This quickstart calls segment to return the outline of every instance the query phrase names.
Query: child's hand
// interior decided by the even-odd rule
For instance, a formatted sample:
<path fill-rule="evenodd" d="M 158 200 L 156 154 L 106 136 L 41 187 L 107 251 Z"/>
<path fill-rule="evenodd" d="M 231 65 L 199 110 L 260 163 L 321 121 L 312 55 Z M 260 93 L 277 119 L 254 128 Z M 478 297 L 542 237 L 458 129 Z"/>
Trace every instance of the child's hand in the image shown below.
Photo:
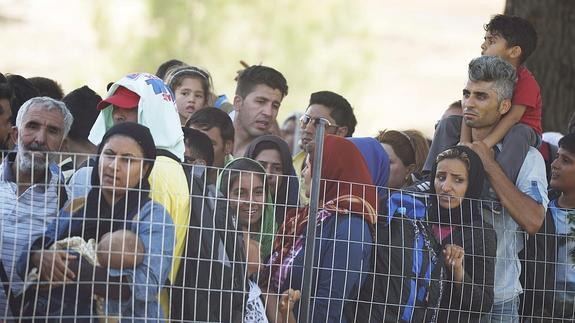
<path fill-rule="evenodd" d="M 457 245 L 453 244 L 449 244 L 444 247 L 443 253 L 445 257 L 444 262 L 447 268 L 451 270 L 455 282 L 462 282 L 464 273 L 463 264 L 464 255 L 465 253 L 463 248 Z"/>
<path fill-rule="evenodd" d="M 290 288 L 286 291 L 280 296 L 280 304 L 279 309 L 283 316 L 287 314 L 287 316 L 292 315 L 292 311 L 294 306 L 294 303 L 300 300 L 301 296 L 301 292 L 298 290 L 294 290 Z"/>

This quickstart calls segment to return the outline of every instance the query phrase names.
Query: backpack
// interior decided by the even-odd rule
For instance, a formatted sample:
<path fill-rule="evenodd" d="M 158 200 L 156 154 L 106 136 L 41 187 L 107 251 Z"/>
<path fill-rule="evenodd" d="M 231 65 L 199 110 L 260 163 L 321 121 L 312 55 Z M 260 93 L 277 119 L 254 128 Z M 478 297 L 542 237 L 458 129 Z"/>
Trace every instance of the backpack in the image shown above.
<path fill-rule="evenodd" d="M 377 243 L 374 254 L 373 270 L 361 288 L 360 297 L 357 308 L 347 310 L 348 315 L 353 310 L 353 318 L 359 322 L 435 322 L 437 315 L 437 310 L 441 301 L 442 287 L 441 283 L 444 275 L 443 259 L 441 259 L 440 245 L 434 238 L 425 220 L 427 209 L 422 197 L 415 194 L 405 192 L 392 194 L 388 203 L 389 209 L 389 216 L 380 216 L 376 228 L 376 237 Z"/>

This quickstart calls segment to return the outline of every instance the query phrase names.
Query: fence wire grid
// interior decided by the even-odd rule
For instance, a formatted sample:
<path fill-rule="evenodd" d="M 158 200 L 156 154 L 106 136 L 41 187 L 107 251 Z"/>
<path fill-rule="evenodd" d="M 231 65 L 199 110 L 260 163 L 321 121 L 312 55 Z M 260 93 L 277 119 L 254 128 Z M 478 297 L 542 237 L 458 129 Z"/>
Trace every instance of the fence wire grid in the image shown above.
<path fill-rule="evenodd" d="M 519 277 L 504 277 L 518 282 L 519 312 L 525 321 L 573 320 L 575 297 L 573 285 L 575 246 L 572 229 L 575 212 L 550 206 L 540 232 L 531 237 L 521 230 L 492 227 L 490 218 L 501 216 L 504 212 L 492 200 L 461 204 L 453 217 L 473 211 L 470 223 L 456 219 L 445 224 L 428 216 L 436 196 L 421 192 L 391 190 L 372 207 L 366 204 L 367 196 L 326 201 L 326 195 L 320 195 L 316 223 L 306 223 L 308 210 L 297 200 L 287 201 L 287 191 L 299 191 L 300 182 L 296 177 L 266 174 L 258 171 L 228 168 L 220 169 L 196 165 L 181 165 L 166 158 L 158 158 L 149 173 L 147 161 L 115 156 L 106 165 L 93 163 L 97 156 L 77 155 L 68 160 L 84 166 L 71 172 L 55 167 L 55 162 L 33 169 L 31 178 L 45 178 L 40 182 L 16 185 L 15 178 L 20 178 L 19 165 L 8 156 L 3 160 L 0 184 L 0 234 L 2 291 L 0 295 L 0 321 L 83 321 L 266 322 L 377 322 L 478 322 L 491 310 L 497 291 L 496 262 L 518 267 Z M 302 296 L 307 225 L 314 225 L 316 233 L 310 280 L 311 297 Z M 513 237 L 512 243 L 524 246 L 520 255 L 495 256 L 499 231 Z M 375 192 L 366 184 L 321 180 L 319 186 L 337 185 L 338 191 Z M 463 251 L 456 264 L 447 263 L 446 251 L 456 245 Z M 46 161 L 64 162 L 64 157 L 52 156 Z M 309 313 L 301 313 L 303 301 L 308 302 Z"/>

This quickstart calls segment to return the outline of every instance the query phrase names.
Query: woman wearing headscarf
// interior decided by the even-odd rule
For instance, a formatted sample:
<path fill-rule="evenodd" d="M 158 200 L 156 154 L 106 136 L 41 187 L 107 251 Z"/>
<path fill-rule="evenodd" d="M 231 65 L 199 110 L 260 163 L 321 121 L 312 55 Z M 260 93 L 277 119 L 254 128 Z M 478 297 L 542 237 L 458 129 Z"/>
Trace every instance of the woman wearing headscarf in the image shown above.
<path fill-rule="evenodd" d="M 321 171 L 319 210 L 317 214 L 317 232 L 314 257 L 314 278 L 310 308 L 311 321 L 316 322 L 341 322 L 346 320 L 342 317 L 344 302 L 353 301 L 356 297 L 353 292 L 359 288 L 365 278 L 365 274 L 369 267 L 373 241 L 372 230 L 377 216 L 374 206 L 377 202 L 377 193 L 373 186 L 368 168 L 360 153 L 353 143 L 343 138 L 327 135 L 323 146 L 324 156 Z M 274 243 L 274 251 L 261 281 L 268 289 L 270 293 L 280 294 L 289 289 L 301 290 L 303 281 L 303 267 L 309 211 L 309 207 L 304 207 L 289 215 L 279 230 Z M 310 191 L 311 175 L 314 157 L 309 155 L 303 172 L 308 196 Z M 299 310 L 299 302 L 293 306 L 297 317 Z"/>
<path fill-rule="evenodd" d="M 272 245 L 277 227 L 274 216 L 273 207 L 266 183 L 266 173 L 263 167 L 257 161 L 244 157 L 231 160 L 223 169 L 218 179 L 218 189 L 227 200 L 233 212 L 233 222 L 237 224 L 238 230 L 249 233 L 250 239 L 256 241 L 259 245 L 261 259 L 264 260 L 271 254 L 272 249 Z"/>
<path fill-rule="evenodd" d="M 456 146 L 443 152 L 438 155 L 431 171 L 431 193 L 428 217 L 434 237 L 441 243 L 444 263 L 447 270 L 447 281 L 444 282 L 443 293 L 437 318 L 437 322 L 479 322 L 481 314 L 490 312 L 493 301 L 494 272 L 496 249 L 496 235 L 491 225 L 483 221 L 479 201 L 485 178 L 484 167 L 478 155 L 468 147 Z"/>
<path fill-rule="evenodd" d="M 271 248 L 277 226 L 276 226 L 270 197 L 267 190 L 266 175 L 264 168 L 257 162 L 248 158 L 238 158 L 228 163 L 219 176 L 218 188 L 228 203 L 233 221 L 237 226 L 237 230 L 243 235 L 247 262 L 247 280 L 249 291 L 245 307 L 244 322 L 267 322 L 266 313 L 262 297 L 262 293 L 257 283 L 262 260 L 268 258 L 271 252 Z"/>
<path fill-rule="evenodd" d="M 49 226 L 44 236 L 32 243 L 30 254 L 22 255 L 19 265 L 21 275 L 26 274 L 28 258 L 38 268 L 41 281 L 48 281 L 51 287 L 47 289 L 39 289 L 39 296 L 34 307 L 36 316 L 50 316 L 57 320 L 66 316 L 90 318 L 96 315 L 96 306 L 92 298 L 93 293 L 104 299 L 104 312 L 106 316 L 121 316 L 131 321 L 140 318 L 160 320 L 164 316 L 159 305 L 158 296 L 171 268 L 173 248 L 175 238 L 174 227 L 170 215 L 163 206 L 149 199 L 149 177 L 156 158 L 156 148 L 149 129 L 134 123 L 121 123 L 107 131 L 98 147 L 97 165 L 91 175 L 91 188 L 86 197 L 73 200 L 61 212 L 58 219 Z M 86 241 L 93 239 L 98 243 L 107 234 L 119 230 L 129 230 L 136 234 L 144 247 L 143 261 L 130 268 L 106 268 L 95 266 L 84 257 L 65 250 L 47 250 L 56 242 L 69 237 L 79 237 Z"/>
<path fill-rule="evenodd" d="M 170 281 L 175 281 L 180 266 L 181 258 L 185 248 L 187 229 L 190 222 L 190 197 L 189 186 L 182 164 L 185 149 L 183 133 L 180 126 L 180 121 L 172 91 L 168 87 L 162 80 L 153 75 L 146 73 L 133 73 L 125 76 L 111 85 L 105 99 L 97 105 L 100 113 L 90 132 L 89 140 L 96 145 L 100 143 L 104 135 L 112 126 L 127 121 L 136 123 L 148 127 L 154 139 L 158 156 L 152 172 L 149 178 L 152 200 L 159 203 L 166 208 L 171 216 L 176 228 L 176 237 Z M 73 197 L 85 196 L 90 187 L 89 183 L 91 167 L 84 167 L 77 171 L 70 180 L 70 186 L 73 191 Z M 168 295 L 162 295 L 162 302 L 165 310 L 168 310 Z"/>
<path fill-rule="evenodd" d="M 281 224 L 289 210 L 298 207 L 299 185 L 299 181 L 296 175 L 288 145 L 282 138 L 274 135 L 265 135 L 257 138 L 250 143 L 246 149 L 245 157 L 255 160 L 261 164 L 266 171 L 268 187 L 269 187 L 272 200 L 275 205 L 275 214 L 276 222 Z"/>
<path fill-rule="evenodd" d="M 376 186 L 379 200 L 378 211 L 381 211 L 379 206 L 384 205 L 382 202 L 388 199 L 389 190 L 387 189 L 387 185 L 390 174 L 390 160 L 388 154 L 380 143 L 374 138 L 369 137 L 359 138 L 352 138 L 346 138 L 354 143 L 362 155 L 368 167 L 374 185 Z"/>

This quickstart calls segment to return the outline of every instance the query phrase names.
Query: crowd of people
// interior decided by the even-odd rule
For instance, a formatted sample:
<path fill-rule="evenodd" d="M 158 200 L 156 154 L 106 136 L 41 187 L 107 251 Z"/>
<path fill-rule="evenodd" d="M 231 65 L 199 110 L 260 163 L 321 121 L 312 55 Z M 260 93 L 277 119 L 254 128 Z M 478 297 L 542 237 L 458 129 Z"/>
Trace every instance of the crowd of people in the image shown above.
<path fill-rule="evenodd" d="M 0 321 L 133 321 L 298 322 L 304 315 L 314 322 L 513 322 L 517 321 L 575 320 L 575 112 L 565 135 L 556 141 L 546 139 L 541 126 L 542 100 L 538 83 L 524 64 L 536 47 L 538 35 L 527 19 L 497 14 L 486 24 L 481 56 L 471 59 L 461 98 L 450 105 L 441 118 L 430 141 L 418 130 L 382 130 L 374 137 L 352 137 L 358 125 L 352 106 L 343 95 L 330 91 L 312 92 L 305 112 L 292 114 L 280 126 L 276 117 L 289 86 L 281 72 L 263 65 L 248 66 L 236 75 L 237 87 L 232 101 L 216 93 L 209 71 L 175 59 L 164 62 L 155 73 L 132 73 L 110 83 L 103 98 L 86 86 L 65 94 L 56 81 L 42 77 L 27 78 L 14 74 L 0 75 L 0 148 L 4 152 L 0 169 Z M 306 259 L 312 259 L 310 306 L 302 307 L 306 281 Z"/>

